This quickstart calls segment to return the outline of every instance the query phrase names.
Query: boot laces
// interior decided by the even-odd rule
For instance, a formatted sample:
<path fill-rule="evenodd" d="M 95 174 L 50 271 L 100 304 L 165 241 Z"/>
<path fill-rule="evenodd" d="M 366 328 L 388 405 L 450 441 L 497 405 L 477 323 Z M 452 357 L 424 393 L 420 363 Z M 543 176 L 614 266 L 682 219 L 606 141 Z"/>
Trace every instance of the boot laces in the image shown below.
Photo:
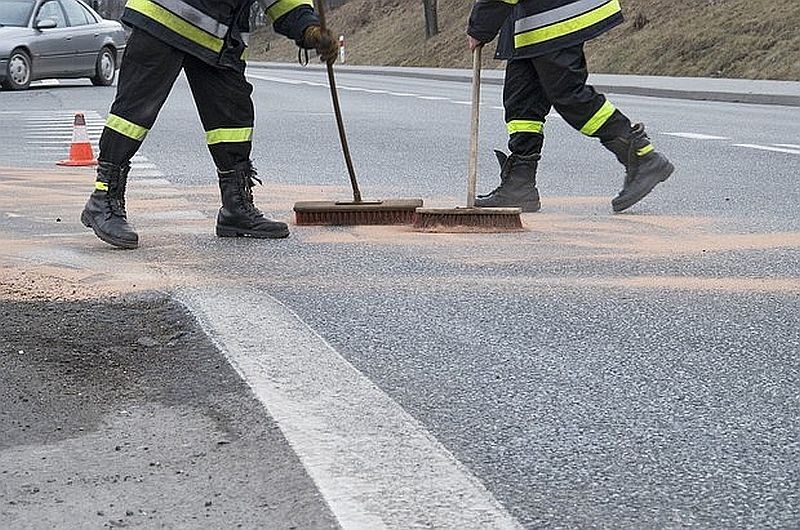
<path fill-rule="evenodd" d="M 638 146 L 641 140 L 649 140 L 648 136 L 641 125 L 637 125 L 632 132 L 633 133 L 628 140 L 627 151 L 627 158 L 626 171 L 625 186 L 629 185 L 636 177 L 640 163 L 640 158 L 638 155 Z"/>
<path fill-rule="evenodd" d="M 625 184 L 628 185 L 633 181 L 636 174 L 638 170 L 639 162 L 639 158 L 637 154 L 636 143 L 632 140 L 628 143 L 628 147 L 627 158 L 628 162 L 626 165 L 626 175 Z"/>
<path fill-rule="evenodd" d="M 257 172 L 255 168 L 250 168 L 242 180 L 242 187 L 245 210 L 254 217 L 260 217 L 264 214 L 254 205 L 254 196 L 252 190 L 256 183 L 263 186 L 263 181 L 257 177 Z"/>
<path fill-rule="evenodd" d="M 494 189 L 490 192 L 486 194 L 481 195 L 477 195 L 478 198 L 486 198 L 490 197 L 498 192 L 505 184 L 508 179 L 508 177 L 511 168 L 510 157 L 508 158 L 504 164 L 501 169 L 500 180 L 500 184 Z"/>
<path fill-rule="evenodd" d="M 118 217 L 123 219 L 127 219 L 127 216 L 124 199 L 120 197 L 124 192 L 114 185 L 109 184 L 110 189 L 106 193 L 105 200 L 108 207 L 105 218 L 110 219 L 113 217 Z"/>
<path fill-rule="evenodd" d="M 125 208 L 118 199 L 108 198 L 107 203 L 109 207 L 107 217 L 109 219 L 114 216 L 126 219 L 127 217 Z"/>

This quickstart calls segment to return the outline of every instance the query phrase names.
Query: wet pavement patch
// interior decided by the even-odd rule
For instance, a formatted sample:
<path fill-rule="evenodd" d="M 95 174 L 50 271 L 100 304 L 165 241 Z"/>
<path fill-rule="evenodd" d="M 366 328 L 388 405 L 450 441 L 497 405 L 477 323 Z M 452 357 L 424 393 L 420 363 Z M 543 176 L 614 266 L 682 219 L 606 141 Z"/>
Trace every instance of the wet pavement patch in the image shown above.
<path fill-rule="evenodd" d="M 280 431 L 231 366 L 197 326 L 191 314 L 164 294 L 148 293 L 101 300 L 24 296 L 0 283 L 0 527 L 98 527 L 141 525 L 151 526 L 325 528 L 336 527 L 336 523 Z"/>

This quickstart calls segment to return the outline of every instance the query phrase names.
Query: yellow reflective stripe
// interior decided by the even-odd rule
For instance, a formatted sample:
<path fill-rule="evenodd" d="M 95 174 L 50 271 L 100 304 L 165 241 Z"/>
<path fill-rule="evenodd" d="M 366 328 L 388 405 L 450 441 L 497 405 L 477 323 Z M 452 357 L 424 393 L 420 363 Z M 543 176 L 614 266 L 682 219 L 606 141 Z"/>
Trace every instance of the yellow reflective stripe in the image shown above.
<path fill-rule="evenodd" d="M 95 181 L 95 190 L 104 191 L 108 192 L 108 184 L 104 182 L 99 181 Z"/>
<path fill-rule="evenodd" d="M 526 46 L 540 43 L 560 37 L 585 29 L 606 19 L 621 11 L 621 7 L 618 0 L 612 0 L 605 5 L 577 17 L 542 28 L 519 34 L 515 36 L 515 47 L 520 48 Z"/>
<path fill-rule="evenodd" d="M 253 128 L 221 128 L 205 132 L 208 145 L 213 145 L 221 143 L 225 143 L 246 142 L 251 141 Z"/>
<path fill-rule="evenodd" d="M 522 120 L 513 120 L 507 123 L 508 135 L 522 132 L 529 133 L 537 133 L 541 134 L 543 131 L 544 123 L 540 121 Z"/>
<path fill-rule="evenodd" d="M 637 150 L 637 155 L 640 157 L 644 156 L 648 154 L 653 151 L 654 151 L 654 147 L 652 144 L 648 144 L 648 145 L 642 148 Z"/>
<path fill-rule="evenodd" d="M 512 5 L 516 5 L 519 1 L 520 0 L 500 0 L 501 2 Z"/>
<path fill-rule="evenodd" d="M 270 5 L 267 9 L 267 13 L 271 20 L 275 21 L 290 11 L 302 5 L 307 5 L 313 8 L 313 0 L 278 0 Z"/>
<path fill-rule="evenodd" d="M 613 104 L 606 100 L 602 107 L 591 118 L 581 129 L 580 132 L 588 136 L 595 134 L 608 120 L 616 110 Z"/>
<path fill-rule="evenodd" d="M 152 19 L 168 28 L 183 37 L 201 46 L 218 53 L 223 49 L 223 40 L 212 35 L 181 18 L 173 13 L 149 0 L 128 0 L 126 7 L 138 12 Z"/>
<path fill-rule="evenodd" d="M 148 132 L 148 129 L 144 128 L 116 115 L 109 114 L 105 126 L 136 141 L 142 141 Z"/>

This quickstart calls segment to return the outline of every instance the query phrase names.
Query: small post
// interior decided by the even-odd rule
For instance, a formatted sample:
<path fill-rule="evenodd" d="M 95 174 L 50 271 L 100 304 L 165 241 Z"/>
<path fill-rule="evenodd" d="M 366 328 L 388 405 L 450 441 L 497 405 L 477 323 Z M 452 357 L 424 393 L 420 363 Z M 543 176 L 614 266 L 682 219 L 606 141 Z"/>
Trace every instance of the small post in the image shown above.
<path fill-rule="evenodd" d="M 439 33 L 437 7 L 437 0 L 423 0 L 425 20 L 426 39 L 430 39 Z"/>
<path fill-rule="evenodd" d="M 345 44 L 345 36 L 340 34 L 339 39 L 339 58 L 340 64 L 344 64 L 346 59 Z"/>

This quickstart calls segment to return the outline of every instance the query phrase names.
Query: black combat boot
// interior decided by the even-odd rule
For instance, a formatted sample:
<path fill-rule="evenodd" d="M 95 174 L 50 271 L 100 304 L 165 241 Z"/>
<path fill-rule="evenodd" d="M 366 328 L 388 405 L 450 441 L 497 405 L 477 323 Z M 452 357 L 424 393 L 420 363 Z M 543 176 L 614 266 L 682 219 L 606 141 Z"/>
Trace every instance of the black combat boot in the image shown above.
<path fill-rule="evenodd" d="M 289 231 L 286 223 L 269 219 L 259 210 L 255 207 L 252 189 L 256 181 L 261 184 L 252 165 L 249 161 L 237 165 L 233 170 L 218 172 L 222 201 L 222 205 L 218 214 L 216 228 L 216 235 L 222 237 L 284 238 L 289 236 Z"/>
<path fill-rule="evenodd" d="M 138 236 L 132 225 L 128 223 L 125 207 L 125 191 L 130 168 L 129 163 L 121 167 L 101 160 L 98 166 L 95 190 L 91 195 L 81 215 L 81 221 L 86 227 L 91 228 L 99 239 L 114 246 L 125 249 L 134 249 L 138 247 Z"/>
<path fill-rule="evenodd" d="M 674 167 L 665 156 L 655 151 L 641 123 L 633 126 L 628 138 L 617 138 L 602 142 L 605 147 L 611 151 L 626 168 L 626 175 L 623 188 L 612 201 L 612 207 L 615 212 L 620 212 L 632 206 L 645 197 L 659 183 L 667 180 L 674 170 Z"/>
<path fill-rule="evenodd" d="M 539 192 L 536 186 L 536 173 L 540 156 L 536 154 L 524 156 L 515 154 L 508 156 L 504 153 L 496 150 L 495 152 L 501 167 L 501 185 L 487 195 L 479 195 L 475 202 L 477 207 L 519 207 L 524 212 L 537 212 L 541 208 Z"/>

